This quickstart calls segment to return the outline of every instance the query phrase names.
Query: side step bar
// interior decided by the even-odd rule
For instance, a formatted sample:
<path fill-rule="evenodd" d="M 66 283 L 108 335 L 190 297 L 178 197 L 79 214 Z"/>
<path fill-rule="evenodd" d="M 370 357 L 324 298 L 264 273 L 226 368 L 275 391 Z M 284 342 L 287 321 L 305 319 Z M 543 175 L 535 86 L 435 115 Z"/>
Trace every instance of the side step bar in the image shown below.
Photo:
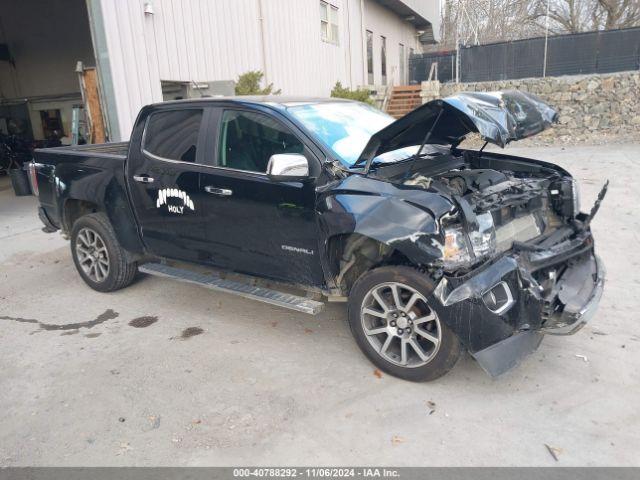
<path fill-rule="evenodd" d="M 324 303 L 299 296 L 261 287 L 257 287 L 209 274 L 204 274 L 159 263 L 148 263 L 139 267 L 139 271 L 152 275 L 168 278 L 183 282 L 199 285 L 213 290 L 232 294 L 313 315 L 320 313 L 324 307 Z"/>

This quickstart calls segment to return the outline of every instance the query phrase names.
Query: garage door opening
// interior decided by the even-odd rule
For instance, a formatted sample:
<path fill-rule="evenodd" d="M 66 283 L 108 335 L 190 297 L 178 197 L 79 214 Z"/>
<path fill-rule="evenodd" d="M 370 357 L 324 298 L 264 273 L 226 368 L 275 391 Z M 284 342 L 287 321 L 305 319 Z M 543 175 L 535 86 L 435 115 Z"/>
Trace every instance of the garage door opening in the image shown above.
<path fill-rule="evenodd" d="M 31 158 L 32 148 L 91 142 L 105 141 L 104 123 L 99 99 L 95 61 L 86 2 L 82 0 L 32 0 L 28 1 L 0 0 L 0 169 L 15 168 Z"/>

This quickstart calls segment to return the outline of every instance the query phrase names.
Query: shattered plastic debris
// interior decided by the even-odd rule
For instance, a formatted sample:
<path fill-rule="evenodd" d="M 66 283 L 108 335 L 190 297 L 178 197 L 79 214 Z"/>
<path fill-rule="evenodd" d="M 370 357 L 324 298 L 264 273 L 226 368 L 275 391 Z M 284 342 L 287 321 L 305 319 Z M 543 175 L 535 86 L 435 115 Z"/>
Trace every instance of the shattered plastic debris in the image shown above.
<path fill-rule="evenodd" d="M 124 454 L 128 451 L 132 450 L 132 448 L 129 443 L 130 442 L 121 442 L 119 446 L 119 451 L 115 454 L 118 456 Z"/>
<path fill-rule="evenodd" d="M 547 444 L 544 444 L 550 454 L 556 462 L 559 461 L 559 455 L 564 451 L 560 448 L 551 446 Z"/>
<path fill-rule="evenodd" d="M 154 429 L 158 429 L 160 425 L 161 419 L 160 415 L 152 415 L 148 417 L 151 424 L 151 428 Z"/>

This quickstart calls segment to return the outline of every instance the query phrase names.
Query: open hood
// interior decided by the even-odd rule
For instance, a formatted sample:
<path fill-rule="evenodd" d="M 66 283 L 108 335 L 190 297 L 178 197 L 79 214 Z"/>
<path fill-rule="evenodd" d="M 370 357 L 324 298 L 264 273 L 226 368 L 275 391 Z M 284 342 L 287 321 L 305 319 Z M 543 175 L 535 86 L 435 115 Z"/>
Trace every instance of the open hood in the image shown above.
<path fill-rule="evenodd" d="M 477 131 L 484 140 L 504 148 L 507 143 L 534 135 L 544 130 L 557 121 L 558 115 L 556 111 L 534 95 L 513 90 L 507 91 L 462 93 L 426 103 L 389 125 L 372 136 L 356 163 L 366 165 L 365 171 L 368 171 L 372 161 L 375 157 L 384 153 L 406 147 L 420 145 L 426 140 L 427 144 L 456 145 L 469 133 Z"/>

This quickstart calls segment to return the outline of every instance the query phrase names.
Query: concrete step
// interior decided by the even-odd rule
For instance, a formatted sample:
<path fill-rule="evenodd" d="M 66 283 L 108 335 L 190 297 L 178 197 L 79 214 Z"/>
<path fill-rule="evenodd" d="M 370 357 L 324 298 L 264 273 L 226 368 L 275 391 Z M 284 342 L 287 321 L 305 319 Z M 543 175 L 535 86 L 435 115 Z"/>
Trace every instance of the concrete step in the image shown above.
<path fill-rule="evenodd" d="M 313 315 L 320 313 L 324 307 L 324 303 L 307 298 L 262 287 L 258 287 L 235 281 L 222 278 L 214 274 L 206 274 L 159 263 L 147 263 L 139 267 L 139 271 L 156 276 L 170 278 L 182 282 L 190 283 L 221 292 L 228 293 L 274 305 L 293 310 Z"/>

